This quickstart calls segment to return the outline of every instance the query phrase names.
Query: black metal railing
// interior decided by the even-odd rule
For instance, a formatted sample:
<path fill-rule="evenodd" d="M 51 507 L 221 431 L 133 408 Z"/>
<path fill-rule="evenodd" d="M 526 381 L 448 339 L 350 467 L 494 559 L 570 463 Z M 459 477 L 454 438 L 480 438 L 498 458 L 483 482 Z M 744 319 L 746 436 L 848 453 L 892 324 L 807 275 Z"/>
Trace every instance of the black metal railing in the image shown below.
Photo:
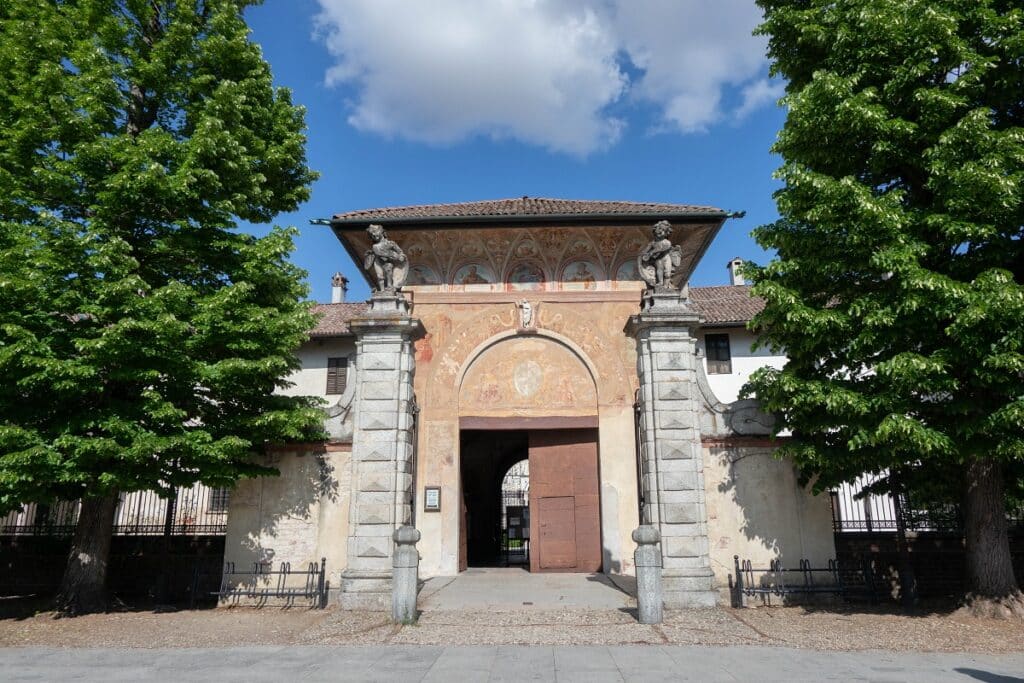
<path fill-rule="evenodd" d="M 837 560 L 831 558 L 824 567 L 815 567 L 806 559 L 800 559 L 796 569 L 785 568 L 780 559 L 771 560 L 768 567 L 754 567 L 750 560 L 741 560 L 737 554 L 734 558 L 734 573 L 729 575 L 729 585 L 732 607 L 743 607 L 743 597 L 760 597 L 764 604 L 770 605 L 772 596 L 785 600 L 794 596 L 835 595 L 845 599 L 864 598 L 872 602 L 877 601 L 877 587 L 873 569 L 868 562 L 857 568 L 841 567 Z"/>
<path fill-rule="evenodd" d="M 222 535 L 226 533 L 227 517 L 230 490 L 197 485 L 177 489 L 168 499 L 153 491 L 142 491 L 122 494 L 115 516 L 114 534 L 130 536 L 167 535 Z M 0 519 L 0 536 L 69 536 L 73 533 L 78 520 L 79 501 L 60 501 L 52 504 L 28 503 Z"/>
<path fill-rule="evenodd" d="M 863 475 L 852 482 L 843 484 L 830 493 L 831 498 L 834 532 L 897 532 L 901 521 L 905 530 L 914 532 L 929 531 L 959 533 L 963 531 L 964 521 L 961 507 L 953 503 L 924 505 L 916 502 L 913 495 L 903 495 L 898 502 L 889 494 L 863 494 L 864 490 L 879 478 L 875 475 Z M 1024 506 L 1013 506 L 1007 510 L 1007 520 L 1011 529 L 1024 531 Z"/>
<path fill-rule="evenodd" d="M 281 598 L 285 605 L 294 605 L 296 600 L 303 599 L 308 601 L 310 607 L 323 608 L 327 606 L 326 558 L 321 558 L 320 563 L 312 562 L 307 564 L 305 570 L 293 570 L 290 562 L 282 562 L 278 564 L 278 570 L 273 570 L 271 562 L 254 562 L 249 571 L 237 571 L 234 562 L 226 562 L 221 577 L 220 589 L 213 594 L 220 600 L 237 601 L 244 598 L 256 601 L 257 605 L 265 604 L 270 598 Z M 201 582 L 202 578 L 197 572 L 193 585 L 198 586 Z M 198 598 L 197 592 L 194 588 L 193 593 L 194 598 Z"/>

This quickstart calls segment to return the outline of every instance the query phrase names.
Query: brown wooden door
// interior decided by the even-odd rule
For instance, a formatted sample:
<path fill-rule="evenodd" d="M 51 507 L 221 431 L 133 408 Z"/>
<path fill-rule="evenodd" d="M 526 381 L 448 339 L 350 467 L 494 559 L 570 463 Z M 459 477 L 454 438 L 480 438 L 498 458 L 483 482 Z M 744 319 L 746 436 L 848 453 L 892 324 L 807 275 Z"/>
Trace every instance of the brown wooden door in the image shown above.
<path fill-rule="evenodd" d="M 536 430 L 529 433 L 530 504 L 531 512 L 531 571 L 599 572 L 602 562 L 600 525 L 597 432 L 593 429 L 566 429 L 562 430 Z"/>

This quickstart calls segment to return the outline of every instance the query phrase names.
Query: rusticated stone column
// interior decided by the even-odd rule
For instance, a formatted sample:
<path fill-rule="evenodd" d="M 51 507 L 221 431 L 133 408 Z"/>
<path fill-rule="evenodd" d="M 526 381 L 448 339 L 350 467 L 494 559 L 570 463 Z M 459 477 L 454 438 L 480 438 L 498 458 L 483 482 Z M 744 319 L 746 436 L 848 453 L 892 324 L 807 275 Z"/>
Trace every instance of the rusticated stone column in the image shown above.
<path fill-rule="evenodd" d="M 638 343 L 639 406 L 642 491 L 644 497 L 643 524 L 653 525 L 660 533 L 664 600 L 666 608 L 715 606 L 716 601 L 710 564 L 699 421 L 699 396 L 696 373 L 695 329 L 700 323 L 699 315 L 689 307 L 685 292 L 660 287 L 645 294 L 641 313 L 631 318 L 628 327 Z"/>
<path fill-rule="evenodd" d="M 413 377 L 414 369 L 413 342 L 423 333 L 420 322 L 408 314 L 408 304 L 400 294 L 376 292 L 372 295 L 369 312 L 349 323 L 356 337 L 357 357 L 352 462 L 352 484 L 347 566 L 342 575 L 342 608 L 386 611 L 391 609 L 393 534 L 397 528 L 411 523 L 412 473 L 414 425 Z"/>

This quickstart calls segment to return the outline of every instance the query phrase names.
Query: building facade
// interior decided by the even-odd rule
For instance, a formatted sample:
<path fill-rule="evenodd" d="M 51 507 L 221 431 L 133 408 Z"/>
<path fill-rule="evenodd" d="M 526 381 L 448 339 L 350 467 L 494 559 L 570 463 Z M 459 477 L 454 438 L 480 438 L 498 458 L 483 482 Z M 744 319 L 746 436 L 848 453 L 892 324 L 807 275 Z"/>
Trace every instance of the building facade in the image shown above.
<path fill-rule="evenodd" d="M 453 575 L 469 567 L 522 563 L 531 571 L 633 573 L 633 530 L 642 523 L 659 528 L 668 607 L 707 606 L 721 598 L 736 554 L 759 563 L 806 558 L 819 567 L 834 555 L 829 499 L 800 488 L 793 465 L 774 458 L 770 418 L 737 394 L 752 370 L 784 359 L 751 349 L 753 338 L 744 326 L 760 306 L 736 274 L 726 287 L 688 288 L 686 280 L 729 215 L 714 208 L 683 205 L 524 199 L 383 209 L 336 215 L 330 226 L 376 290 L 369 304 L 336 303 L 319 305 L 320 323 L 299 353 L 303 365 L 288 391 L 325 398 L 327 442 L 276 449 L 266 456 L 282 476 L 241 482 L 231 496 L 225 559 L 240 564 L 271 561 L 312 562 L 326 556 L 333 591 L 343 606 L 381 608 L 387 605 L 393 530 L 410 523 L 420 531 L 421 577 Z M 512 503 L 501 487 L 511 470 L 528 493 Z"/>

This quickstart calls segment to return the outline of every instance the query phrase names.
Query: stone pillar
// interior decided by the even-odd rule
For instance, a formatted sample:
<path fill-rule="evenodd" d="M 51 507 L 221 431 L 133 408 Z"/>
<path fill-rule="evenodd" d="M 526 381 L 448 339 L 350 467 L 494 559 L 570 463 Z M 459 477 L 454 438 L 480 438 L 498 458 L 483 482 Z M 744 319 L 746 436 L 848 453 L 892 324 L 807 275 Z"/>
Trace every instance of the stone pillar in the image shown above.
<path fill-rule="evenodd" d="M 396 530 L 393 537 L 395 543 L 393 567 L 392 618 L 395 623 L 409 624 L 417 619 L 418 575 L 418 565 L 419 559 L 416 544 L 421 538 L 420 532 L 412 526 L 403 526 Z"/>
<path fill-rule="evenodd" d="M 658 545 L 660 537 L 656 528 L 649 525 L 642 525 L 632 532 L 632 537 L 637 546 L 634 554 L 637 588 L 638 620 L 640 624 L 658 624 L 663 622 L 663 594 L 661 576 L 661 555 Z"/>
<path fill-rule="evenodd" d="M 349 324 L 356 337 L 357 359 L 352 457 L 352 480 L 347 567 L 342 574 L 342 608 L 386 611 L 391 608 L 393 535 L 397 528 L 411 523 L 412 516 L 413 454 L 414 448 L 413 379 L 414 365 L 413 342 L 423 333 L 420 322 L 409 315 L 407 301 L 399 294 L 377 293 L 373 294 L 368 312 Z"/>
<path fill-rule="evenodd" d="M 716 605 L 709 554 L 699 415 L 699 392 L 697 388 L 695 330 L 700 322 L 699 315 L 689 307 L 685 292 L 659 288 L 644 295 L 642 312 L 631 318 L 627 330 L 637 338 L 638 352 L 641 485 L 644 498 L 643 523 L 654 526 L 660 534 L 662 555 L 664 603 L 667 608 L 708 607 Z"/>

